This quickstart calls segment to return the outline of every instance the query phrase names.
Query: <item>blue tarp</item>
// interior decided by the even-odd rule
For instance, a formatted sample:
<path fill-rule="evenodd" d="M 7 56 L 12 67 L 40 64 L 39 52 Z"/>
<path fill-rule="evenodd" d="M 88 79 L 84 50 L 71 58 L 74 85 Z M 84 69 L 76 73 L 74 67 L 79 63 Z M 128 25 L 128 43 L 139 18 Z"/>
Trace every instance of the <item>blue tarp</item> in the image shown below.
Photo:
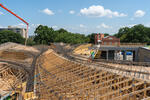
<path fill-rule="evenodd" d="M 132 52 L 126 52 L 126 55 L 132 55 Z M 121 54 L 123 55 L 123 51 Z"/>

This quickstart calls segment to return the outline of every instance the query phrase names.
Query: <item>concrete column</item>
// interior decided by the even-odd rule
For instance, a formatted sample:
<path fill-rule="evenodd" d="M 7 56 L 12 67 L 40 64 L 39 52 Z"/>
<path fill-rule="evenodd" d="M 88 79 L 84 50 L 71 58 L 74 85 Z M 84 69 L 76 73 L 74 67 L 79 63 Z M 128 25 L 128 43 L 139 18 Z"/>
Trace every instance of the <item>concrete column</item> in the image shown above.
<path fill-rule="evenodd" d="M 133 61 L 135 61 L 135 51 L 131 52 L 133 53 Z"/>
<path fill-rule="evenodd" d="M 109 50 L 105 51 L 107 52 L 106 55 L 106 59 L 109 60 Z"/>
<path fill-rule="evenodd" d="M 134 50 L 136 51 L 133 51 L 133 61 L 137 62 L 139 60 L 138 55 L 138 50 Z"/>
<path fill-rule="evenodd" d="M 117 53 L 117 51 L 115 49 L 114 56 L 114 60 L 118 60 Z"/>
<path fill-rule="evenodd" d="M 126 53 L 126 51 L 123 51 L 123 60 L 127 60 Z"/>

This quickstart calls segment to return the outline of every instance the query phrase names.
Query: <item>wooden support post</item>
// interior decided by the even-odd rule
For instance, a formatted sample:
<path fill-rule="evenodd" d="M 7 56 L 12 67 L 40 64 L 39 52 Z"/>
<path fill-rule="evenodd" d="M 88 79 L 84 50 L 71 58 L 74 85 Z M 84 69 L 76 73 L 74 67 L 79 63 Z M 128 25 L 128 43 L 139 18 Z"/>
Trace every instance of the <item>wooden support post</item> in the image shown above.
<path fill-rule="evenodd" d="M 146 98 L 147 96 L 147 91 L 145 90 L 144 92 L 144 96 L 142 97 Z M 146 89 L 147 85 L 146 80 L 144 83 L 144 89 Z"/>

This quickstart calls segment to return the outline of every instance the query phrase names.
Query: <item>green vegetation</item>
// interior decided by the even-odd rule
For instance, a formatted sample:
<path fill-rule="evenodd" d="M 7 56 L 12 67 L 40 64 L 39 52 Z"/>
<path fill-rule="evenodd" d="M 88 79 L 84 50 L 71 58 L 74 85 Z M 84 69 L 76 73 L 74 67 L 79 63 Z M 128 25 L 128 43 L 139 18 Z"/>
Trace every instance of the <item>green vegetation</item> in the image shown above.
<path fill-rule="evenodd" d="M 118 33 L 113 36 L 115 36 L 121 39 L 120 40 L 120 41 L 126 43 L 146 43 L 150 44 L 150 28 L 148 27 L 143 26 L 145 25 L 138 24 L 140 25 L 136 25 L 130 28 L 128 27 L 120 28 Z"/>
<path fill-rule="evenodd" d="M 58 30 L 54 30 L 53 28 L 49 28 L 48 26 L 39 25 L 36 29 L 34 33 L 35 33 L 35 36 L 29 37 L 27 43 L 27 45 L 31 45 L 30 46 L 38 44 L 44 44 L 49 45 L 50 43 L 59 42 L 74 44 L 89 43 L 93 43 L 94 45 L 95 33 L 90 34 L 87 36 L 83 35 L 85 34 L 73 33 L 66 31 L 68 30 L 62 29 L 62 28 Z M 121 42 L 128 43 L 146 43 L 150 44 L 150 28 L 140 24 L 138 25 L 136 25 L 130 28 L 128 27 L 120 28 L 118 33 L 113 36 L 120 38 Z M 25 39 L 19 34 L 15 33 L 11 31 L 0 31 L 0 44 L 7 42 L 12 42 L 17 43 L 24 44 Z M 104 33 L 105 36 L 107 36 L 110 34 Z"/>
<path fill-rule="evenodd" d="M 93 34 L 89 34 L 87 37 L 91 40 L 89 42 L 94 44 L 95 42 L 95 33 L 91 33 Z"/>
<path fill-rule="evenodd" d="M 146 43 L 150 45 L 150 27 L 145 27 L 144 25 L 140 24 L 138 25 L 136 25 L 130 28 L 128 27 L 120 28 L 118 33 L 114 35 L 116 37 L 121 39 L 119 40 L 123 43 Z M 95 34 L 93 33 L 87 36 L 90 38 L 90 43 L 94 43 Z M 110 34 L 104 33 L 105 36 L 107 36 Z"/>
<path fill-rule="evenodd" d="M 36 45 L 35 40 L 34 42 L 34 37 L 29 37 L 27 40 L 27 45 L 31 46 Z"/>
<path fill-rule="evenodd" d="M 34 41 L 38 44 L 45 44 L 49 45 L 51 43 L 56 42 L 60 42 L 74 44 L 84 43 L 88 43 L 90 40 L 89 38 L 82 34 L 68 32 L 67 30 L 63 29 L 56 30 L 56 31 L 52 28 L 47 27 L 47 26 L 40 25 L 36 28 L 35 32 L 35 36 Z"/>
<path fill-rule="evenodd" d="M 15 33 L 11 31 L 3 30 L 5 31 L 0 31 L 0 44 L 7 42 L 12 42 L 17 43 L 24 44 L 25 39 L 19 34 Z"/>

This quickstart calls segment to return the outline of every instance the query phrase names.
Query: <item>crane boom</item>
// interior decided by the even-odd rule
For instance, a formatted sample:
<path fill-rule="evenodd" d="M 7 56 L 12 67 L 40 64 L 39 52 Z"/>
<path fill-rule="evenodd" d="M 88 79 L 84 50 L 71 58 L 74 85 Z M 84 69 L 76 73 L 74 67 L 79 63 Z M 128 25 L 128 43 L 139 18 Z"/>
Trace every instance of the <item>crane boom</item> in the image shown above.
<path fill-rule="evenodd" d="M 27 22 L 16 14 L 14 13 L 10 10 L 5 7 L 1 4 L 0 3 L 0 7 L 1 7 L 13 15 L 19 19 L 27 25 L 27 30 L 25 36 L 26 41 L 25 39 L 25 44 L 26 46 L 27 40 L 28 29 L 29 23 Z"/>

